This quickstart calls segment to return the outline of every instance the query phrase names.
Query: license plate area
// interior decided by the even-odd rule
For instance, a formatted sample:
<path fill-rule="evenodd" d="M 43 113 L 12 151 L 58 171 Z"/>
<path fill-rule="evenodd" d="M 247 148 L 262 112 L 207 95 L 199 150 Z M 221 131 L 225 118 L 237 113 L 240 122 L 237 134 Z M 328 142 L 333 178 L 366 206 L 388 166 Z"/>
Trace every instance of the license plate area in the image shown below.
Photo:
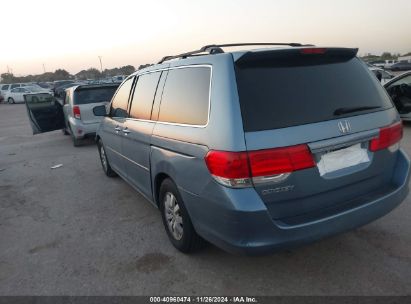
<path fill-rule="evenodd" d="M 346 147 L 340 147 L 333 149 L 332 147 L 317 157 L 317 167 L 321 176 L 327 177 L 328 176 L 330 177 L 336 173 L 344 171 L 345 174 L 354 172 L 356 167 L 362 164 L 361 168 L 368 165 L 371 160 L 366 143 L 359 143 Z M 351 168 L 353 170 L 348 170 Z"/>

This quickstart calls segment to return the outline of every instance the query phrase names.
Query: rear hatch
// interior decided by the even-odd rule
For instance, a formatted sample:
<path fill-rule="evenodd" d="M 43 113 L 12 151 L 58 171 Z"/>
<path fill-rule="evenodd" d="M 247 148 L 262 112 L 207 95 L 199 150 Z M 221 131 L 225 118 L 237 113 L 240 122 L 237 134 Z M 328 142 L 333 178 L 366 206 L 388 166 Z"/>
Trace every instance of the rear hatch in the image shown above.
<path fill-rule="evenodd" d="M 387 94 L 376 78 L 356 56 L 357 49 L 331 48 L 300 48 L 294 49 L 259 51 L 246 53 L 235 62 L 237 83 L 246 141 L 254 187 L 266 205 L 273 219 L 280 219 L 289 224 L 296 224 L 328 215 L 365 203 L 374 197 L 391 190 L 391 179 L 397 155 L 397 143 L 402 135 L 402 127 L 398 122 L 398 115 Z"/>
<path fill-rule="evenodd" d="M 105 105 L 109 103 L 116 90 L 119 85 L 111 85 L 103 86 L 81 86 L 75 89 L 74 93 L 73 102 L 73 112 L 78 113 L 83 123 L 88 124 L 101 122 L 102 116 L 95 116 L 93 112 L 93 108 L 100 105 Z"/>

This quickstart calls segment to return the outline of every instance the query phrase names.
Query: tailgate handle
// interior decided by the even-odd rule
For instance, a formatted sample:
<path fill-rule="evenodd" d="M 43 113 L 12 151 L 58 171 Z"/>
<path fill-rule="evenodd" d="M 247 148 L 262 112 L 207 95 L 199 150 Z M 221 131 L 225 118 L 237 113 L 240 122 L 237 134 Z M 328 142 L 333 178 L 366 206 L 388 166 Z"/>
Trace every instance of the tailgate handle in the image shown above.
<path fill-rule="evenodd" d="M 373 130 L 367 131 L 354 134 L 347 135 L 334 138 L 307 144 L 313 154 L 327 151 L 330 149 L 336 149 L 351 146 L 361 142 L 368 141 L 376 137 L 379 133 L 379 129 L 375 129 Z"/>

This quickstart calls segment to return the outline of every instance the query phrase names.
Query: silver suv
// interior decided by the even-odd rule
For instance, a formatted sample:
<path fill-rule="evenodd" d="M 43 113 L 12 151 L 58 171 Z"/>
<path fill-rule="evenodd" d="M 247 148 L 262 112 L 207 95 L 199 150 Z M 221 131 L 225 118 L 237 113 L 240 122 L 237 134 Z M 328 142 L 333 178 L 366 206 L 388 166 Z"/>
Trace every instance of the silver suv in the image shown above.
<path fill-rule="evenodd" d="M 63 109 L 65 121 L 65 124 L 63 128 L 63 133 L 67 135 L 70 134 L 72 138 L 74 146 L 78 146 L 81 144 L 81 140 L 87 137 L 94 137 L 102 118 L 94 115 L 93 108 L 100 105 L 104 106 L 108 104 L 113 96 L 119 85 L 117 84 L 104 84 L 102 85 L 80 85 L 68 88 L 65 92 L 65 96 L 63 104 Z"/>
<path fill-rule="evenodd" d="M 190 252 L 200 245 L 204 239 L 228 251 L 252 254 L 265 253 L 310 242 L 366 224 L 384 215 L 400 204 L 408 193 L 410 161 L 399 145 L 402 135 L 402 127 L 399 115 L 381 84 L 356 55 L 358 49 L 340 48 L 322 48 L 292 43 L 271 45 L 281 47 L 229 52 L 223 50 L 235 45 L 211 45 L 192 52 L 166 57 L 157 64 L 136 72 L 123 82 L 112 99 L 108 111 L 104 106 L 94 107 L 94 114 L 104 116 L 96 137 L 103 169 L 107 176 L 119 175 L 160 209 L 165 229 L 173 246 L 184 252 Z"/>
<path fill-rule="evenodd" d="M 78 85 L 66 89 L 64 100 L 59 100 L 49 94 L 40 93 L 32 94 L 25 94 L 24 97 L 27 107 L 31 126 L 33 130 L 33 134 L 36 134 L 61 129 L 64 135 L 71 135 L 74 147 L 80 146 L 83 138 L 90 137 L 95 137 L 97 128 L 99 127 L 102 117 L 94 116 L 93 109 L 98 106 L 107 106 L 119 85 L 117 84 L 106 84 L 102 85 Z"/>

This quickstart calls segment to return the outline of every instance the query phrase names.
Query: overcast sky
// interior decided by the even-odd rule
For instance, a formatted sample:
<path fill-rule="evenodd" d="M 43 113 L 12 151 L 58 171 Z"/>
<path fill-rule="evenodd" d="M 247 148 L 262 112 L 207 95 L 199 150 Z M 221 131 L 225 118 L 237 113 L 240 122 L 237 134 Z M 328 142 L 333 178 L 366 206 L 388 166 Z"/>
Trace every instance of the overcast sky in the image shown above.
<path fill-rule="evenodd" d="M 65 1 L 49 0 L 5 1 L 1 3 L 1 29 L 0 73 L 7 72 L 7 65 L 16 76 L 43 72 L 43 62 L 47 71 L 63 68 L 72 73 L 91 67 L 99 68 L 98 56 L 102 56 L 103 68 L 109 68 L 130 64 L 136 66 L 157 61 L 163 56 L 195 49 L 205 44 L 239 42 L 299 42 L 327 46 L 360 47 L 360 55 L 369 52 L 379 54 L 384 51 L 404 53 L 411 51 L 411 0 L 254 0 L 164 0 L 140 1 L 112 0 L 108 1 L 74 0 Z"/>

